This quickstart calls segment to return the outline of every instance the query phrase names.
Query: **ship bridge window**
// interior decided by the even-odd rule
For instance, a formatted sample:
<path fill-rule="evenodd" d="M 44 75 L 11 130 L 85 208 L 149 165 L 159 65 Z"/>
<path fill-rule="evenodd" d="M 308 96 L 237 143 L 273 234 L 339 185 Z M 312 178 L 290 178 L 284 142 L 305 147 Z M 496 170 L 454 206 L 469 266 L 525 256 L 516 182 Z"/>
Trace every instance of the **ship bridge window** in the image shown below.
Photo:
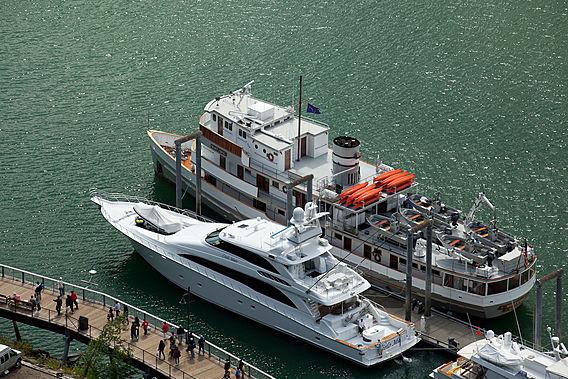
<path fill-rule="evenodd" d="M 486 296 L 485 295 L 485 283 L 469 279 L 468 284 L 468 292 L 478 295 Z"/>
<path fill-rule="evenodd" d="M 223 250 L 244 260 L 254 265 L 262 268 L 269 271 L 279 274 L 276 268 L 268 261 L 264 258 L 250 251 L 225 241 L 219 238 L 219 234 L 224 228 L 213 232 L 209 234 L 206 238 L 206 242 L 213 246 Z"/>
<path fill-rule="evenodd" d="M 510 290 L 518 287 L 519 286 L 520 274 L 514 276 L 509 279 L 508 288 Z"/>
<path fill-rule="evenodd" d="M 491 282 L 488 284 L 488 288 L 487 295 L 489 295 L 501 293 L 506 291 L 507 289 L 507 280 L 499 280 L 501 281 Z"/>
<path fill-rule="evenodd" d="M 261 280 L 247 275 L 238 271 L 201 257 L 187 254 L 180 254 L 180 256 L 232 279 L 235 280 L 257 292 L 262 294 L 274 300 L 289 306 L 293 308 L 297 308 L 295 304 L 281 291 L 272 285 Z"/>

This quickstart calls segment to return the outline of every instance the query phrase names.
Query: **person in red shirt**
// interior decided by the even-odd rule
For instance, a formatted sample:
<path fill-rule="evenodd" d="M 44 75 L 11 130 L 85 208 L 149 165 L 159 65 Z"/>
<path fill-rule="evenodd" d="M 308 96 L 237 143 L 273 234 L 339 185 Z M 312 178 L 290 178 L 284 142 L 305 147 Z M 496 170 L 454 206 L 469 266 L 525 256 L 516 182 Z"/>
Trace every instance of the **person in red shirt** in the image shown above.
<path fill-rule="evenodd" d="M 71 299 L 73 303 L 75 306 L 75 310 L 78 310 L 77 293 L 76 295 L 75 291 L 72 291 L 71 295 Z M 73 309 L 72 310 L 73 312 Z"/>
<path fill-rule="evenodd" d="M 164 335 L 164 340 L 167 340 L 167 333 L 169 329 L 169 327 L 166 322 L 164 322 L 162 327 L 161 330 Z"/>
<path fill-rule="evenodd" d="M 147 335 L 148 327 L 149 324 L 147 320 L 145 318 L 143 322 L 142 321 L 142 326 L 144 330 L 144 335 Z"/>

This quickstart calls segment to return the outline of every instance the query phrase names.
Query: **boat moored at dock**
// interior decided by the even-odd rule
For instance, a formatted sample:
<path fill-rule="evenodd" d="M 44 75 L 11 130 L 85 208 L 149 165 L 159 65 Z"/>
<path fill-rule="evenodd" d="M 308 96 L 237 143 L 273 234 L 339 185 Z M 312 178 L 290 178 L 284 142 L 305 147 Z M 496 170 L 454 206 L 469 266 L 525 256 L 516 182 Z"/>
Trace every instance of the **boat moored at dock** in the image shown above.
<path fill-rule="evenodd" d="M 420 341 L 413 324 L 388 313 L 370 300 L 359 295 L 371 286 L 364 278 L 346 264 L 338 261 L 330 252 L 331 245 L 323 238 L 319 220 L 326 212 L 317 213 L 314 203 L 307 203 L 304 209 L 296 207 L 289 227 L 261 218 L 245 220 L 231 224 L 217 223 L 186 212 L 178 212 L 147 201 L 118 201 L 114 196 L 93 192 L 90 199 L 99 206 L 103 215 L 111 225 L 127 236 L 136 250 L 153 267 L 173 283 L 210 302 L 243 316 L 324 349 L 363 366 L 372 366 L 398 356 Z"/>
<path fill-rule="evenodd" d="M 283 107 L 252 97 L 250 85 L 209 101 L 200 120 L 202 156 L 201 160 L 202 200 L 211 209 L 230 220 L 262 217 L 287 225 L 291 215 L 287 213 L 287 192 L 292 191 L 292 205 L 303 207 L 308 200 L 308 186 L 304 183 L 288 190 L 289 183 L 313 173 L 313 196 L 319 210 L 330 214 L 324 225 L 324 235 L 332 245 L 331 254 L 359 269 L 372 284 L 396 292 L 403 292 L 407 256 L 405 243 L 408 230 L 429 218 L 433 218 L 435 230 L 432 266 L 432 303 L 438 308 L 481 318 L 492 318 L 508 313 L 521 304 L 535 284 L 534 270 L 536 259 L 533 248 L 498 229 L 496 220 L 489 225 L 473 218 L 475 211 L 487 198 L 479 196 L 467 217 L 460 223 L 461 211 L 442 202 L 439 194 L 429 197 L 419 193 L 415 174 L 380 163 L 370 164 L 360 159 L 359 140 L 344 135 L 333 139 L 333 149 L 328 148 L 329 126 L 315 120 L 296 117 L 292 107 Z M 175 141 L 182 136 L 150 129 L 149 135 L 155 174 L 175 183 Z M 424 298 L 426 261 L 424 235 L 419 233 L 413 244 L 413 295 Z M 182 186 L 190 192 L 195 192 L 195 139 L 181 144 L 182 158 Z M 392 221 L 393 229 L 378 228 L 368 222 L 372 216 Z"/>

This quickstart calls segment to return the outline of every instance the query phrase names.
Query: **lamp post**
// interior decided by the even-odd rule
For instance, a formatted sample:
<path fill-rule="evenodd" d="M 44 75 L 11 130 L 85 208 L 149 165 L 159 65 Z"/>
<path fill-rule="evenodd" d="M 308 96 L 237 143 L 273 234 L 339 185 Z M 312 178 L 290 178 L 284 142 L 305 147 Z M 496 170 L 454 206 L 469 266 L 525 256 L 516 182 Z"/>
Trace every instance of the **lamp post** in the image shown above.
<path fill-rule="evenodd" d="M 189 343 L 189 331 L 190 327 L 189 323 L 190 305 L 190 286 L 188 286 L 186 294 L 183 294 L 181 299 L 178 304 L 187 304 L 186 311 L 187 309 L 187 322 L 186 339 L 186 343 Z M 186 299 L 187 296 L 187 301 Z"/>

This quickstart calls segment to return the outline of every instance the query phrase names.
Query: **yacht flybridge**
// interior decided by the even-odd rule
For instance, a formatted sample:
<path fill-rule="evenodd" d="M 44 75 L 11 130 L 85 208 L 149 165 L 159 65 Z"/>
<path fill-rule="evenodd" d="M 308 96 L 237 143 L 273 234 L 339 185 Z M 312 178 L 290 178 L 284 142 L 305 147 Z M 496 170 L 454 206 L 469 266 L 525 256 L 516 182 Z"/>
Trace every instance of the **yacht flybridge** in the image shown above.
<path fill-rule="evenodd" d="M 244 220 L 231 224 L 217 223 L 187 212 L 179 213 L 145 200 L 129 198 L 120 202 L 117 196 L 92 191 L 91 200 L 98 205 L 108 222 L 130 239 L 134 247 L 144 259 L 165 277 L 184 289 L 190 287 L 192 293 L 219 306 L 317 346 L 364 366 L 371 366 L 400 355 L 419 341 L 412 324 L 387 313 L 376 304 L 359 295 L 371 285 L 360 275 L 330 254 L 331 245 L 323 237 L 319 219 L 327 213 L 318 213 L 313 203 L 307 203 L 304 208 L 295 208 L 289 228 L 262 218 Z"/>
<path fill-rule="evenodd" d="M 332 245 L 332 254 L 359 269 L 372 284 L 396 292 L 403 292 L 406 262 L 406 236 L 409 228 L 431 217 L 435 222 L 432 274 L 432 304 L 439 308 L 483 318 L 499 317 L 519 306 L 528 295 L 535 282 L 534 269 L 536 260 L 532 246 L 515 238 L 499 229 L 495 220 L 488 225 L 474 218 L 474 212 L 484 203 L 495 209 L 484 194 L 480 194 L 464 221 L 460 222 L 461 211 L 442 202 L 439 195 L 429 197 L 419 194 L 415 174 L 383 164 L 377 159 L 377 165 L 360 160 L 359 140 L 341 135 L 333 140 L 333 150 L 328 148 L 329 126 L 315 120 L 295 117 L 293 107 L 282 107 L 253 97 L 250 91 L 251 82 L 243 88 L 212 100 L 207 104 L 199 122 L 202 149 L 201 170 L 203 203 L 230 221 L 261 217 L 286 225 L 291 217 L 286 211 L 288 184 L 305 175 L 313 174 L 313 195 L 319 211 L 329 212 L 330 216 L 324 227 L 325 236 Z M 155 174 L 175 183 L 175 141 L 182 136 L 150 129 L 149 134 Z M 425 286 L 425 239 L 418 234 L 412 259 L 414 296 L 423 298 Z M 191 192 L 195 190 L 196 150 L 194 139 L 182 144 L 182 185 Z M 302 184 L 292 189 L 294 206 L 305 207 L 308 188 Z"/>

